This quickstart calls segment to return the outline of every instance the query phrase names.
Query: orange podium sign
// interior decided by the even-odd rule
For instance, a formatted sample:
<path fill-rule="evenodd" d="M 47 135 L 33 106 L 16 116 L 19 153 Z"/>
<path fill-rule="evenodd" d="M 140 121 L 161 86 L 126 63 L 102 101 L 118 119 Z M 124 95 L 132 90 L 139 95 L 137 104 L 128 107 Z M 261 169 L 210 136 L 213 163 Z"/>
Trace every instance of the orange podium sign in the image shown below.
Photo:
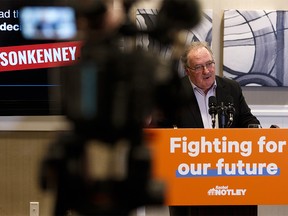
<path fill-rule="evenodd" d="M 144 129 L 145 135 L 152 154 L 153 174 L 153 178 L 163 181 L 166 187 L 166 205 L 271 205 L 288 204 L 288 163 L 288 129 Z"/>

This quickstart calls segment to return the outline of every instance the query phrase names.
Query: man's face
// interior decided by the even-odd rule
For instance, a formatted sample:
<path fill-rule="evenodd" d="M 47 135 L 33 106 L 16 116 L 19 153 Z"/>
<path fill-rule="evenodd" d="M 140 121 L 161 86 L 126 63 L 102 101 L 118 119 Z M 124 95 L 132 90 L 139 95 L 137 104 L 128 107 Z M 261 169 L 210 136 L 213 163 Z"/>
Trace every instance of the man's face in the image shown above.
<path fill-rule="evenodd" d="M 214 83 L 215 79 L 215 64 L 213 58 L 210 53 L 205 47 L 202 47 L 195 50 L 191 50 L 188 55 L 188 61 L 189 67 L 185 69 L 188 76 L 189 76 L 192 82 L 206 93 L 208 92 L 208 91 Z"/>

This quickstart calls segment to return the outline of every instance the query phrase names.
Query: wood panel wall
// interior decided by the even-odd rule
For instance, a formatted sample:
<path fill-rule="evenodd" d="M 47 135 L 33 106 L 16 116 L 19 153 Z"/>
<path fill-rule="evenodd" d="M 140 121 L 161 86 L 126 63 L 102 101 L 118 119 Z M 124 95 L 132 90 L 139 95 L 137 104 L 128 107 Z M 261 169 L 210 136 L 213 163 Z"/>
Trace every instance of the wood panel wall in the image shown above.
<path fill-rule="evenodd" d="M 55 137 L 56 132 L 18 132 L 9 132 L 0 132 L 0 211 L 0 215 L 10 216 L 18 216 L 29 215 L 30 202 L 37 201 L 40 205 L 40 215 L 52 215 L 53 205 L 53 194 L 50 192 L 45 192 L 40 188 L 39 179 L 39 167 L 48 146 Z"/>

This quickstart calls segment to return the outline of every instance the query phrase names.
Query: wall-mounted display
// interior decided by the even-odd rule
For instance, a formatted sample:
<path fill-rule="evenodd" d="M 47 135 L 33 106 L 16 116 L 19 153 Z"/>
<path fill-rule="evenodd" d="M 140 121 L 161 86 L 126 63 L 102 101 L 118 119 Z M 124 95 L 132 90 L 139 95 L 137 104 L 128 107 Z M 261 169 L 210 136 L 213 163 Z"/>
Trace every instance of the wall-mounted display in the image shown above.
<path fill-rule="evenodd" d="M 59 115 L 63 113 L 60 104 L 60 96 L 62 83 L 60 77 L 60 67 L 68 66 L 78 63 L 80 56 L 81 42 L 73 40 L 76 33 L 76 23 L 74 9 L 69 7 L 56 7 L 48 6 L 39 7 L 38 4 L 20 0 L 11 0 L 3 2 L 0 7 L 0 116 Z M 58 15 L 56 20 L 52 18 L 56 15 Z"/>

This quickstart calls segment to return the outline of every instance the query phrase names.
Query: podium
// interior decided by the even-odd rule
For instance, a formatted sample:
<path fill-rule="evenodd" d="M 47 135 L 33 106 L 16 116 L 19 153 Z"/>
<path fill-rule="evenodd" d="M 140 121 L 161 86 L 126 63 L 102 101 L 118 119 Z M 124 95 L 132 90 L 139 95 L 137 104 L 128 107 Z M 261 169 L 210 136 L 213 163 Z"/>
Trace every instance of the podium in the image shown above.
<path fill-rule="evenodd" d="M 288 176 L 288 129 L 252 129 L 245 129 L 144 129 L 144 134 L 148 145 L 151 150 L 153 167 L 152 170 L 153 178 L 164 182 L 166 195 L 165 204 L 170 205 L 202 206 L 200 205 L 288 205 L 288 198 L 286 195 L 288 192 L 287 182 Z"/>

